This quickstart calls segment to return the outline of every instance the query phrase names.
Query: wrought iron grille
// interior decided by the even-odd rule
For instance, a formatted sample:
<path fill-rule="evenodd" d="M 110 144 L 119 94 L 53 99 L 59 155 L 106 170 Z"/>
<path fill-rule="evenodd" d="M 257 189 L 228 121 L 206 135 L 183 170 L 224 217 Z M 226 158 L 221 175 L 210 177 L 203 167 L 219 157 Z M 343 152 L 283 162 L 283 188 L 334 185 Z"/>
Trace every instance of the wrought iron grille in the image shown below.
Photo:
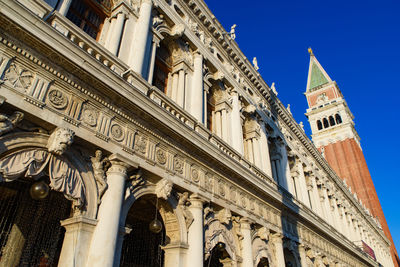
<path fill-rule="evenodd" d="M 163 265 L 164 253 L 161 247 L 162 242 L 164 234 L 162 230 L 159 234 L 155 234 L 149 231 L 149 223 L 151 222 L 137 220 L 131 224 L 132 230 L 130 234 L 125 237 L 123 244 L 121 256 L 121 267 L 162 267 Z"/>
<path fill-rule="evenodd" d="M 40 200 L 34 200 L 30 197 L 29 190 L 31 184 L 26 182 L 17 181 L 9 183 L 1 183 L 0 188 L 0 265 L 9 267 L 18 266 L 35 266 L 44 267 L 57 265 L 64 235 L 64 229 L 60 226 L 60 221 L 69 217 L 71 209 L 71 204 L 62 194 L 52 191 L 46 199 Z"/>

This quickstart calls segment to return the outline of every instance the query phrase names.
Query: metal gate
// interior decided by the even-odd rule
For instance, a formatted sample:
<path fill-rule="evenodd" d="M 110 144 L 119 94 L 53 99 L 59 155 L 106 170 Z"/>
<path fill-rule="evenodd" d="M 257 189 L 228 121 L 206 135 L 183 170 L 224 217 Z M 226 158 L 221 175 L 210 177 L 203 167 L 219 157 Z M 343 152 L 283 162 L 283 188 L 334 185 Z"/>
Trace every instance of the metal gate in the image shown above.
<path fill-rule="evenodd" d="M 132 206 L 127 217 L 126 224 L 132 229 L 131 233 L 125 236 L 122 247 L 120 265 L 122 267 L 162 267 L 164 260 L 164 252 L 161 247 L 165 238 L 165 228 L 159 234 L 152 233 L 149 229 L 149 224 L 154 218 L 155 207 L 151 201 L 147 200 L 141 199 Z M 162 217 L 158 214 L 159 221 Z"/>
<path fill-rule="evenodd" d="M 37 267 L 57 266 L 64 236 L 64 229 L 60 226 L 60 221 L 69 217 L 71 210 L 71 203 L 60 193 L 52 191 L 44 200 L 34 200 L 30 197 L 29 190 L 32 183 L 24 181 L 16 181 L 8 183 L 4 182 L 0 184 L 0 267 L 7 267 L 22 266 Z"/>

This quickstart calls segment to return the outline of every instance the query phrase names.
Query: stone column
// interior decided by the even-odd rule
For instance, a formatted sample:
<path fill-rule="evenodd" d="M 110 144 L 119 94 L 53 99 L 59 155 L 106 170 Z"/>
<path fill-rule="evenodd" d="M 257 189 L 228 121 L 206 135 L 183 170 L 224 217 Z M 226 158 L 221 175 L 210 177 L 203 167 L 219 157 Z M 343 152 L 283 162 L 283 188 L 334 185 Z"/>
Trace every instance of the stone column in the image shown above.
<path fill-rule="evenodd" d="M 231 132 L 232 142 L 232 147 L 241 154 L 243 155 L 243 134 L 241 122 L 241 115 L 240 111 L 241 107 L 238 93 L 236 90 L 232 90 L 230 94 L 232 99 L 232 109 L 230 119 Z"/>
<path fill-rule="evenodd" d="M 265 125 L 265 123 L 261 123 L 260 134 L 260 145 L 261 153 L 262 169 L 266 174 L 272 178 L 273 176 L 272 172 L 270 155 L 269 151 L 268 140 L 268 134 Z"/>
<path fill-rule="evenodd" d="M 242 240 L 242 255 L 243 261 L 241 266 L 244 267 L 253 267 L 254 263 L 253 262 L 252 239 L 251 236 L 251 226 L 250 221 L 246 218 L 242 218 L 240 221 L 241 231 L 243 239 Z"/>
<path fill-rule="evenodd" d="M 279 233 L 274 233 L 276 234 L 272 234 L 270 239 L 272 243 L 273 246 L 275 246 L 275 249 L 276 255 L 274 255 L 276 259 L 276 266 L 285 266 L 285 261 L 283 247 L 283 239 L 282 241 L 283 235 Z"/>
<path fill-rule="evenodd" d="M 59 6 L 58 10 L 61 15 L 66 16 L 70 7 L 70 6 L 72 2 L 72 0 L 62 0 L 60 5 Z"/>
<path fill-rule="evenodd" d="M 202 121 L 203 111 L 203 106 L 207 104 L 202 102 L 202 98 L 203 100 L 203 92 L 204 88 L 203 75 L 203 56 L 198 52 L 196 52 L 194 56 L 194 67 L 192 84 L 191 88 L 190 109 L 191 114 L 200 122 Z"/>
<path fill-rule="evenodd" d="M 245 134 L 245 153 L 247 157 L 247 159 L 259 168 L 261 169 L 262 167 L 261 160 L 260 145 L 259 141 L 260 137 L 260 128 L 258 123 L 256 119 L 254 118 L 248 118 L 245 122 L 245 128 L 244 126 L 245 131 L 244 136 Z"/>
<path fill-rule="evenodd" d="M 187 261 L 185 266 L 196 267 L 203 267 L 204 259 L 203 236 L 204 231 L 203 226 L 203 200 L 199 198 L 198 194 L 192 194 L 189 200 L 191 204 L 188 208 L 191 213 L 192 213 L 193 217 L 193 221 L 188 231 L 188 243 L 189 247 L 187 253 Z"/>
<path fill-rule="evenodd" d="M 118 55 L 119 48 L 122 35 L 122 31 L 124 26 L 126 15 L 121 10 L 116 16 L 116 18 L 114 22 L 113 30 L 109 38 L 110 38 L 108 42 L 108 47 L 109 51 L 115 55 Z"/>
<path fill-rule="evenodd" d="M 298 170 L 299 174 L 298 179 L 299 184 L 299 188 L 298 192 L 303 203 L 310 208 L 310 204 L 308 196 L 308 190 L 306 180 L 304 174 L 303 164 L 300 162 L 298 162 L 297 165 Z"/>
<path fill-rule="evenodd" d="M 154 72 L 155 64 L 155 60 L 157 49 L 160 45 L 160 41 L 158 38 L 154 37 L 153 36 L 152 48 L 151 55 L 151 59 L 149 68 L 148 81 L 149 84 L 152 84 Z"/>
<path fill-rule="evenodd" d="M 298 247 L 298 249 L 300 257 L 301 266 L 307 267 L 307 257 L 304 245 L 303 244 L 299 244 Z"/>
<path fill-rule="evenodd" d="M 164 266 L 169 267 L 169 266 L 178 267 L 184 267 L 188 265 L 185 265 L 187 256 L 186 254 L 188 247 L 186 244 L 169 244 L 161 248 L 163 249 L 165 254 L 164 261 Z"/>
<path fill-rule="evenodd" d="M 87 258 L 91 240 L 97 221 L 93 219 L 87 218 L 82 216 L 78 216 L 61 221 L 61 225 L 66 229 L 58 266 L 62 267 L 77 266 L 84 266 Z"/>
<path fill-rule="evenodd" d="M 186 88 L 185 81 L 185 77 L 186 73 L 184 69 L 180 69 L 179 71 L 178 78 L 178 83 L 177 98 L 176 100 L 177 104 L 183 108 L 185 107 L 184 98 L 185 100 L 185 86 Z"/>
<path fill-rule="evenodd" d="M 112 267 L 113 265 L 114 257 L 119 229 L 120 214 L 125 190 L 125 181 L 127 178 L 127 171 L 128 165 L 115 158 L 110 160 L 112 165 L 107 172 L 107 178 L 108 188 L 106 192 L 104 193 L 98 214 L 98 223 L 94 232 L 89 253 L 88 262 L 88 266 Z"/>
<path fill-rule="evenodd" d="M 213 119 L 213 127 L 211 128 L 215 129 L 212 131 L 218 136 L 221 138 L 222 138 L 222 133 L 221 126 L 222 128 L 221 121 L 221 112 L 219 109 L 218 111 L 214 111 L 214 118 L 216 119 Z"/>
<path fill-rule="evenodd" d="M 143 69 L 144 61 L 146 50 L 148 35 L 150 30 L 152 5 L 152 0 L 143 0 L 140 8 L 139 17 L 135 26 L 135 31 L 133 44 L 131 49 L 130 58 L 129 64 L 133 71 L 143 75 Z"/>

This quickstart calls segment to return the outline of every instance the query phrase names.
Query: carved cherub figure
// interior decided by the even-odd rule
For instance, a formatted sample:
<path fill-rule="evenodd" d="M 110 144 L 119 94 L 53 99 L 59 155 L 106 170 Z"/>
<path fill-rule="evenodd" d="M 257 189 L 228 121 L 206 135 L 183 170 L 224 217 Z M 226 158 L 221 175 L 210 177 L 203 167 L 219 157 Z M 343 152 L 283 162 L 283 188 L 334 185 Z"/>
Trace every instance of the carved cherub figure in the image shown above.
<path fill-rule="evenodd" d="M 98 186 L 98 201 L 100 204 L 100 200 L 108 186 L 107 184 L 105 171 L 110 165 L 110 163 L 107 157 L 103 158 L 103 154 L 101 150 L 96 150 L 95 155 L 94 157 L 91 157 L 92 167 L 94 172 L 94 176 L 97 184 Z"/>

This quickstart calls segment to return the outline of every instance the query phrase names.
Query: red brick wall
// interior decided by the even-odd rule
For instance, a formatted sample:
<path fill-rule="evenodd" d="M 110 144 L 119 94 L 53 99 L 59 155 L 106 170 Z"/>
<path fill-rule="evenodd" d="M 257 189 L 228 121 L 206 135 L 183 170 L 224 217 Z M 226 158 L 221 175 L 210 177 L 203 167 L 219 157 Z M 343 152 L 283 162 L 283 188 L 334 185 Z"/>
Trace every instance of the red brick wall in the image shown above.
<path fill-rule="evenodd" d="M 370 211 L 373 216 L 378 218 L 382 226 L 384 232 L 391 242 L 391 254 L 396 267 L 400 266 L 397 253 L 382 209 L 365 159 L 362 151 L 354 139 L 347 139 L 345 140 L 324 146 L 325 157 L 330 165 L 342 179 L 344 179 L 350 187 L 352 191 L 356 193 L 358 197 L 362 202 Z"/>

